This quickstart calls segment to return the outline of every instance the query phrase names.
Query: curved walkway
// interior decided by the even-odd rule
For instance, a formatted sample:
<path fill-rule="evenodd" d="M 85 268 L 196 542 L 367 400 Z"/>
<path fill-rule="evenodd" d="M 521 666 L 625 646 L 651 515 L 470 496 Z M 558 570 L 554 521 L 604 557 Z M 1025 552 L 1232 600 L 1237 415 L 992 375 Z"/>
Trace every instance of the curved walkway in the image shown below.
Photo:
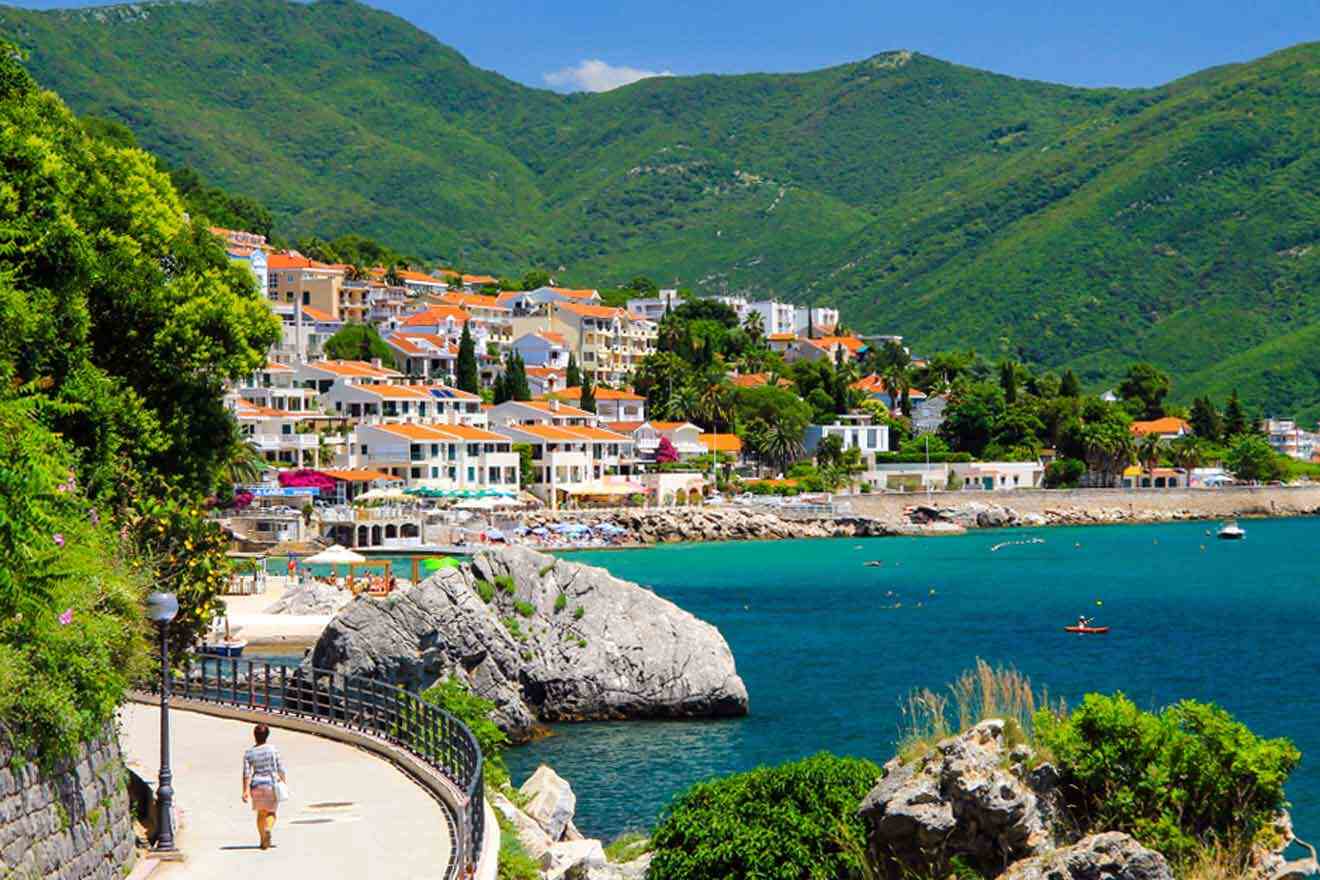
<path fill-rule="evenodd" d="M 178 843 L 186 858 L 182 863 L 163 863 L 153 877 L 168 880 L 261 880 L 265 878 L 332 877 L 354 880 L 442 878 L 450 859 L 451 847 L 443 808 L 401 770 L 361 749 L 312 735 L 272 727 L 271 742 L 279 747 L 288 773 L 291 801 L 281 811 L 271 851 L 257 848 L 254 814 L 240 799 L 242 752 L 252 743 L 251 724 L 173 709 L 171 717 L 175 801 L 181 824 Z M 159 767 L 159 709 L 130 702 L 122 708 L 121 744 L 127 764 L 154 785 Z"/>

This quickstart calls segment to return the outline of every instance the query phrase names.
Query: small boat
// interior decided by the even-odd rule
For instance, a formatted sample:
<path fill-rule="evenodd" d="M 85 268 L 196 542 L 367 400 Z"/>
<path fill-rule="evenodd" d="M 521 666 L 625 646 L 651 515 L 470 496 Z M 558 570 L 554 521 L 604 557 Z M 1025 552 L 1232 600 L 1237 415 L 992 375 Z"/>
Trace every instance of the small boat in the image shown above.
<path fill-rule="evenodd" d="M 227 615 L 224 619 L 223 633 L 213 624 L 207 638 L 200 642 L 197 649 L 198 653 L 210 656 L 233 658 L 241 657 L 243 652 L 247 645 L 246 640 L 235 638 L 230 634 L 229 621 Z"/>
<path fill-rule="evenodd" d="M 1111 630 L 1109 626 L 1089 626 L 1070 625 L 1063 628 L 1065 632 L 1081 634 L 1106 634 Z"/>
<path fill-rule="evenodd" d="M 882 567 L 883 562 L 879 560 L 870 560 L 864 563 L 864 567 Z"/>
<path fill-rule="evenodd" d="M 1230 520 L 1223 524 L 1217 533 L 1217 537 L 1222 540 L 1240 540 L 1245 538 L 1246 531 L 1240 527 L 1235 520 Z"/>

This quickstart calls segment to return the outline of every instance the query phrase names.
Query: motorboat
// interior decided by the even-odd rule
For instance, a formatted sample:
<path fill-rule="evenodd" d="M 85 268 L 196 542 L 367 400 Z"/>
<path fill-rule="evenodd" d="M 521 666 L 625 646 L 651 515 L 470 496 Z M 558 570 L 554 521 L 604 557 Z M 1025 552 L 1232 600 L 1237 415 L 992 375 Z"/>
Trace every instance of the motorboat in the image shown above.
<path fill-rule="evenodd" d="M 240 658 L 247 645 L 246 640 L 233 637 L 230 632 L 229 621 L 226 615 L 223 620 L 223 631 L 216 625 L 219 621 L 213 622 L 207 636 L 199 644 L 197 650 L 199 654 L 218 657 L 231 658 Z"/>
<path fill-rule="evenodd" d="M 1217 533 L 1217 537 L 1222 540 L 1240 540 L 1245 538 L 1246 532 L 1237 524 L 1236 520 L 1230 520 L 1223 524 Z"/>

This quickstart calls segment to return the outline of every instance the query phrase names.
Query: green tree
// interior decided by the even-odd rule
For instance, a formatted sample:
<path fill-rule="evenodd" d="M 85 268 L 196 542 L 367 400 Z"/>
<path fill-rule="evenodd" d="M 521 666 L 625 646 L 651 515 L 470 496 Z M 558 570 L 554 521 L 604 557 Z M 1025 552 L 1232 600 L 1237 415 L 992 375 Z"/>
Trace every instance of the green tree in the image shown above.
<path fill-rule="evenodd" d="M 1267 440 L 1258 434 L 1248 433 L 1237 435 L 1227 453 L 1224 462 L 1228 470 L 1239 480 L 1265 482 L 1282 479 L 1284 472 L 1279 456 L 1270 446 Z"/>
<path fill-rule="evenodd" d="M 470 333 L 468 325 L 465 321 L 462 331 L 457 359 L 457 387 L 461 390 L 473 393 L 478 393 L 480 389 L 479 373 L 474 341 Z"/>
<path fill-rule="evenodd" d="M 816 466 L 820 468 L 826 468 L 836 465 L 843 457 L 843 439 L 836 434 L 830 434 L 823 437 L 817 445 L 815 452 Z"/>
<path fill-rule="evenodd" d="M 533 447 L 527 443 L 516 443 L 512 445 L 511 450 L 519 455 L 520 468 L 519 473 L 520 486 L 524 491 L 537 482 L 536 468 Z"/>
<path fill-rule="evenodd" d="M 1081 427 L 1081 438 L 1089 471 L 1099 476 L 1103 486 L 1116 486 L 1120 474 L 1131 464 L 1134 454 L 1132 435 L 1127 424 L 1121 420 L 1112 418 L 1087 423 Z"/>
<path fill-rule="evenodd" d="M 519 352 L 512 350 L 511 355 L 514 369 L 509 386 L 510 395 L 513 400 L 522 401 L 530 401 L 532 397 L 526 371 L 525 361 Z"/>
<path fill-rule="evenodd" d="M 1146 419 L 1157 419 L 1164 415 L 1163 403 L 1173 386 L 1168 375 L 1149 363 L 1136 363 L 1130 367 L 1118 387 L 1118 392 L 1124 401 L 1128 405 L 1133 416 Z"/>
<path fill-rule="evenodd" d="M 464 724 L 476 740 L 482 754 L 484 774 L 486 782 L 497 789 L 509 782 L 508 772 L 503 759 L 503 752 L 509 741 L 507 737 L 491 718 L 496 704 L 475 694 L 460 680 L 453 677 L 447 677 L 420 694 L 423 700 L 444 710 Z"/>
<path fill-rule="evenodd" d="M 1170 453 L 1174 466 L 1188 471 L 1201 466 L 1204 455 L 1204 445 L 1206 441 L 1195 435 L 1186 435 L 1175 438 L 1170 444 Z"/>
<path fill-rule="evenodd" d="M 579 408 L 592 413 L 596 413 L 597 405 L 595 395 L 595 391 L 590 372 L 583 373 L 583 377 L 580 394 Z"/>
<path fill-rule="evenodd" d="M 1236 388 L 1234 388 L 1226 404 L 1223 417 L 1223 438 L 1230 438 L 1249 433 L 1251 429 L 1251 422 L 1242 405 Z"/>
<path fill-rule="evenodd" d="M 652 840 L 654 856 L 647 875 L 653 880 L 702 880 L 715 877 L 731 880 L 778 877 L 800 880 L 857 880 L 866 875 L 865 856 L 866 829 L 857 811 L 861 800 L 883 774 L 871 761 L 821 754 L 776 767 L 768 767 L 696 784 L 678 796 L 664 812 Z"/>
<path fill-rule="evenodd" d="M 523 275 L 521 282 L 521 290 L 528 291 L 551 285 L 553 280 L 548 272 L 544 270 L 530 270 Z"/>
<path fill-rule="evenodd" d="M 566 372 L 566 387 L 579 387 L 582 382 L 582 376 L 574 354 L 570 351 Z"/>
<path fill-rule="evenodd" d="M 377 358 L 388 364 L 394 359 L 392 350 L 373 326 L 359 323 L 348 323 L 324 342 L 323 351 L 327 357 L 336 359 L 370 361 Z"/>
<path fill-rule="evenodd" d="M 1211 400 L 1206 396 L 1200 396 L 1193 400 L 1189 416 L 1189 422 L 1196 436 L 1208 442 L 1214 442 L 1220 439 L 1224 429 L 1223 420 Z"/>
<path fill-rule="evenodd" d="M 1080 383 L 1076 375 L 1070 367 L 1064 372 L 1058 393 L 1060 397 L 1073 398 L 1077 398 L 1081 396 L 1081 388 Z"/>
<path fill-rule="evenodd" d="M 1003 392 L 999 385 L 986 382 L 971 383 L 963 381 L 951 393 L 939 433 L 953 449 L 977 456 L 981 455 L 994 437 L 995 426 L 1005 406 Z"/>
<path fill-rule="evenodd" d="M 1013 361 L 1005 359 L 1000 362 L 999 369 L 999 381 L 1006 403 L 1012 404 L 1017 403 L 1020 366 Z"/>

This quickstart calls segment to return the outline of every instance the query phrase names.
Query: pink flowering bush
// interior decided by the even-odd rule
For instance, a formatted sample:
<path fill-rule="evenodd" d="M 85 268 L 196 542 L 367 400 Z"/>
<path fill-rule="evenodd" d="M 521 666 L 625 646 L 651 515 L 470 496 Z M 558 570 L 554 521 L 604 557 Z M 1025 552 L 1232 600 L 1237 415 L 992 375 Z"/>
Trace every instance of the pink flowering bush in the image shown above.
<path fill-rule="evenodd" d="M 76 744 L 98 733 L 119 704 L 132 677 L 144 671 L 148 647 L 142 603 L 146 582 L 131 572 L 123 542 L 82 493 L 72 467 L 73 459 L 62 440 L 38 424 L 25 400 L 0 400 L 0 735 L 24 753 L 34 749 L 40 761 L 53 761 L 68 754 Z"/>

